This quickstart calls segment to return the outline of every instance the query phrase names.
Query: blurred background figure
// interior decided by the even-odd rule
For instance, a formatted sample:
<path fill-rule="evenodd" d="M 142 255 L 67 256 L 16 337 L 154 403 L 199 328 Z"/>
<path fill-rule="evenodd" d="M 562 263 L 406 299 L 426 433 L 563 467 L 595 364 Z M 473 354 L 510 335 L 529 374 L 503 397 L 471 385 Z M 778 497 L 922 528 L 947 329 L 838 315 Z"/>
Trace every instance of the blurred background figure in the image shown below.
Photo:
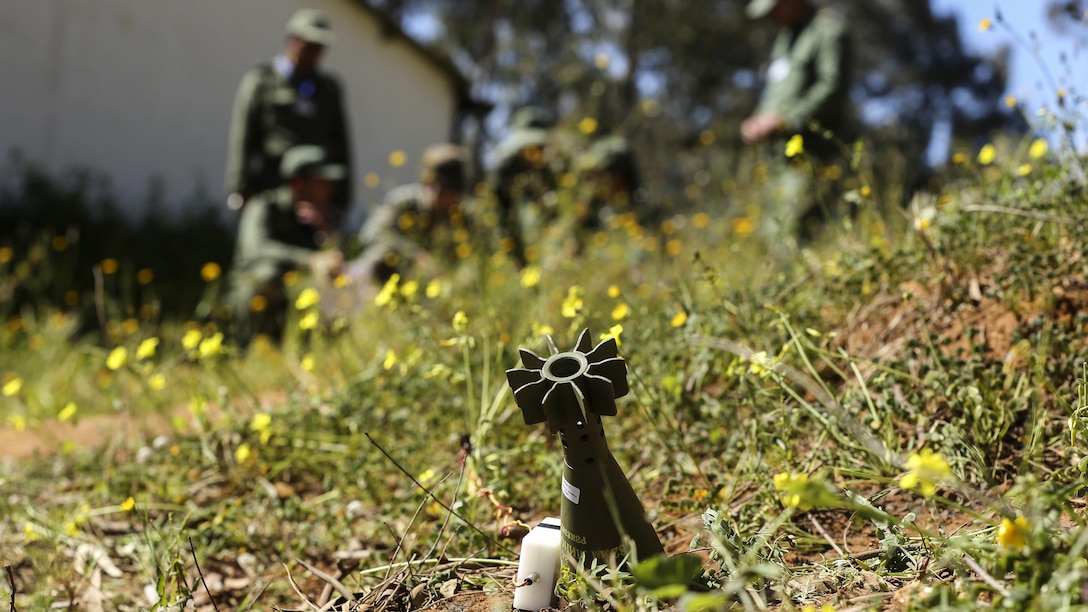
<path fill-rule="evenodd" d="M 456 251 L 459 245 L 468 243 L 470 226 L 463 205 L 466 183 L 466 163 L 469 155 L 463 147 L 451 144 L 440 144 L 429 147 L 423 154 L 420 182 L 396 187 L 387 194 L 384 201 L 370 216 L 360 232 L 359 240 L 364 250 L 362 256 L 350 265 L 352 278 L 367 277 L 383 285 L 394 273 L 406 274 L 414 272 L 434 277 L 457 258 Z"/>
<path fill-rule="evenodd" d="M 779 166 L 771 182 L 760 225 L 765 238 L 774 243 L 791 240 L 795 235 L 803 240 L 810 239 L 814 228 L 835 204 L 829 201 L 834 195 L 820 184 L 828 176 L 827 168 L 845 162 L 844 148 L 851 107 L 848 94 L 850 67 L 850 40 L 845 19 L 837 12 L 828 8 L 819 9 L 809 0 L 750 0 L 746 14 L 752 19 L 768 18 L 780 27 L 766 67 L 766 84 L 756 111 L 741 124 L 741 136 L 747 144 L 772 141 Z M 782 158 L 782 152 L 793 161 L 791 170 L 789 161 Z"/>
<path fill-rule="evenodd" d="M 282 157 L 280 173 L 285 185 L 251 197 L 242 211 L 231 277 L 230 302 L 236 325 L 237 342 L 244 348 L 257 334 L 265 334 L 275 341 L 282 339 L 287 317 L 288 305 L 284 275 L 290 272 L 310 271 L 317 277 L 333 277 L 339 274 L 343 263 L 342 254 L 337 250 L 321 250 L 334 228 L 335 206 L 332 201 L 335 183 L 346 176 L 345 166 L 333 162 L 325 149 L 310 144 L 290 148 Z"/>
<path fill-rule="evenodd" d="M 341 86 L 336 78 L 320 69 L 321 58 L 335 39 L 328 17 L 320 11 L 303 8 L 291 17 L 286 27 L 287 39 L 283 53 L 258 66 L 243 77 L 236 98 L 231 122 L 226 179 L 229 208 L 239 210 L 250 197 L 280 185 L 280 160 L 287 150 L 296 145 L 315 145 L 323 148 L 331 161 L 345 168 L 345 175 L 336 181 L 332 198 L 335 226 L 346 212 L 351 198 L 351 160 L 348 125 Z"/>
<path fill-rule="evenodd" d="M 578 160 L 576 164 L 584 195 L 576 205 L 575 212 L 582 229 L 595 230 L 605 227 L 610 219 L 617 215 L 632 211 L 643 225 L 652 216 L 642 190 L 639 170 L 634 151 L 629 141 L 624 136 L 612 135 L 597 139 Z"/>
<path fill-rule="evenodd" d="M 555 193 L 558 156 L 552 133 L 554 120 L 550 113 L 539 107 L 522 107 L 512 114 L 507 137 L 497 145 L 495 150 L 496 164 L 489 178 L 489 185 L 496 199 L 501 225 L 504 233 L 503 246 L 522 268 L 528 263 L 526 249 L 534 234 L 555 215 L 557 206 Z"/>

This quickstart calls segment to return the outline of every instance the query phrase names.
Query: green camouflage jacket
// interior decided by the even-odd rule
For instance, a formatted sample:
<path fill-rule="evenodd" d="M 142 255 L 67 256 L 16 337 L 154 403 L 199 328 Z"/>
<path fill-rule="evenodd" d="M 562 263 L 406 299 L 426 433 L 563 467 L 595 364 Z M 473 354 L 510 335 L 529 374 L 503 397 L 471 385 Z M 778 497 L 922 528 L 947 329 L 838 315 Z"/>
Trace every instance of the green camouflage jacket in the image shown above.
<path fill-rule="evenodd" d="M 756 113 L 776 112 L 784 117 L 786 133 L 806 132 L 813 121 L 818 122 L 822 128 L 838 133 L 845 128 L 849 113 L 849 36 L 845 22 L 841 15 L 832 10 L 823 9 L 815 12 L 809 20 L 796 28 L 783 28 L 774 43 L 766 75 L 767 85 Z"/>
<path fill-rule="evenodd" d="M 461 207 L 455 206 L 444 212 L 435 211 L 427 203 L 424 185 L 416 183 L 400 186 L 390 191 L 383 202 L 369 217 L 359 234 L 359 240 L 365 249 L 364 258 L 377 264 L 395 268 L 397 262 L 407 262 L 420 252 L 427 252 L 436 257 L 449 259 L 453 257 L 457 245 L 469 240 L 469 224 Z M 396 261 L 389 262 L 390 253 Z"/>
<path fill-rule="evenodd" d="M 295 213 L 289 188 L 283 187 L 278 189 L 265 192 L 251 199 L 242 211 L 234 257 L 232 276 L 236 282 L 265 283 L 280 278 L 286 272 L 304 266 L 319 247 L 320 233 L 312 227 L 299 222 Z"/>
<path fill-rule="evenodd" d="M 277 187 L 282 183 L 279 174 L 280 160 L 285 151 L 296 145 L 311 144 L 324 147 L 329 154 L 329 162 L 345 165 L 349 174 L 337 199 L 349 203 L 352 181 L 348 126 L 341 85 L 332 75 L 318 73 L 304 79 L 284 76 L 269 62 L 250 71 L 243 77 L 235 100 L 230 131 L 226 183 L 227 192 L 249 196 Z"/>

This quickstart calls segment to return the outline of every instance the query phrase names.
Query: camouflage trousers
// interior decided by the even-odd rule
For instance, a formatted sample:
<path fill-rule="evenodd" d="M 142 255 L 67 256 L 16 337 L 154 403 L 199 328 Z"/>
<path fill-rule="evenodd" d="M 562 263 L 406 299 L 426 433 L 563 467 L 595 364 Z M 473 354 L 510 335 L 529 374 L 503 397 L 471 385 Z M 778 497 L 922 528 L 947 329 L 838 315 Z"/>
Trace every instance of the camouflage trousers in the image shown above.
<path fill-rule="evenodd" d="M 850 214 L 842 197 L 843 170 L 841 165 L 830 160 L 815 158 L 783 159 L 773 161 L 769 170 L 769 179 L 763 187 L 758 235 L 771 252 L 791 251 L 812 242 L 829 223 Z"/>
<path fill-rule="evenodd" d="M 266 335 L 275 343 L 282 342 L 287 322 L 289 304 L 282 279 L 276 278 L 275 280 L 261 281 L 254 279 L 242 279 L 232 283 L 229 299 L 233 320 L 235 340 L 240 347 L 245 348 L 257 335 Z"/>

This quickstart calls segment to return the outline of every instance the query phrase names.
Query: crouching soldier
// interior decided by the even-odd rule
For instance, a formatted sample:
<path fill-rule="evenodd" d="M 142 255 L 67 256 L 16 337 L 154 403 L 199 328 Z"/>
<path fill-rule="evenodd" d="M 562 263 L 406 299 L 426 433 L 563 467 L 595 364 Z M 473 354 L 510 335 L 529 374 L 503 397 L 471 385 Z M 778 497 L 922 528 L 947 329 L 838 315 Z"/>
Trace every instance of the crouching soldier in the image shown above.
<path fill-rule="evenodd" d="M 289 149 L 281 159 L 280 170 L 285 185 L 254 196 L 242 210 L 232 272 L 230 302 L 233 310 L 238 344 L 244 348 L 256 334 L 265 334 L 277 342 L 282 340 L 288 309 L 284 274 L 297 271 L 310 271 L 316 276 L 336 276 L 344 263 L 339 250 L 322 250 L 337 217 L 332 200 L 335 182 L 347 175 L 343 165 L 330 163 L 325 148 L 305 144 Z"/>
<path fill-rule="evenodd" d="M 463 205 L 466 180 L 465 171 L 467 153 L 464 148 L 449 144 L 431 146 L 423 154 L 420 182 L 401 186 L 390 191 L 379 208 L 372 213 L 360 232 L 359 239 L 364 249 L 362 257 L 351 265 L 353 276 L 367 275 L 381 285 L 394 273 L 409 273 L 435 276 L 446 266 L 471 252 L 469 226 Z"/>

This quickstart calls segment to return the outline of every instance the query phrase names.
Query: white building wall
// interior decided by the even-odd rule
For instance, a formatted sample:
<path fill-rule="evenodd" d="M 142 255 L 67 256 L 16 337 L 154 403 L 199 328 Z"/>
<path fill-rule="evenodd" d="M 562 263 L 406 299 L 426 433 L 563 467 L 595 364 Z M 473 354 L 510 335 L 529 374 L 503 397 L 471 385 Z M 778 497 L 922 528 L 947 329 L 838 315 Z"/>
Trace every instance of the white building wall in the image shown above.
<path fill-rule="evenodd" d="M 423 147 L 449 139 L 457 99 L 447 75 L 401 38 L 384 36 L 377 20 L 351 0 L 87 0 L 0 0 L 0 82 L 5 83 L 0 101 L 0 155 L 16 150 L 54 172 L 86 167 L 107 175 L 122 207 L 137 212 L 146 204 L 152 179 L 161 180 L 165 205 L 176 210 L 202 193 L 221 202 L 227 137 L 232 102 L 242 73 L 282 49 L 284 25 L 294 10 L 307 6 L 328 11 L 339 40 L 327 53 L 324 67 L 338 74 L 345 88 L 350 114 L 356 183 L 355 220 L 390 187 L 413 179 Z M 405 150 L 409 161 L 399 169 L 389 167 L 389 152 Z M 365 186 L 366 174 L 375 173 L 382 179 L 377 189 Z"/>

